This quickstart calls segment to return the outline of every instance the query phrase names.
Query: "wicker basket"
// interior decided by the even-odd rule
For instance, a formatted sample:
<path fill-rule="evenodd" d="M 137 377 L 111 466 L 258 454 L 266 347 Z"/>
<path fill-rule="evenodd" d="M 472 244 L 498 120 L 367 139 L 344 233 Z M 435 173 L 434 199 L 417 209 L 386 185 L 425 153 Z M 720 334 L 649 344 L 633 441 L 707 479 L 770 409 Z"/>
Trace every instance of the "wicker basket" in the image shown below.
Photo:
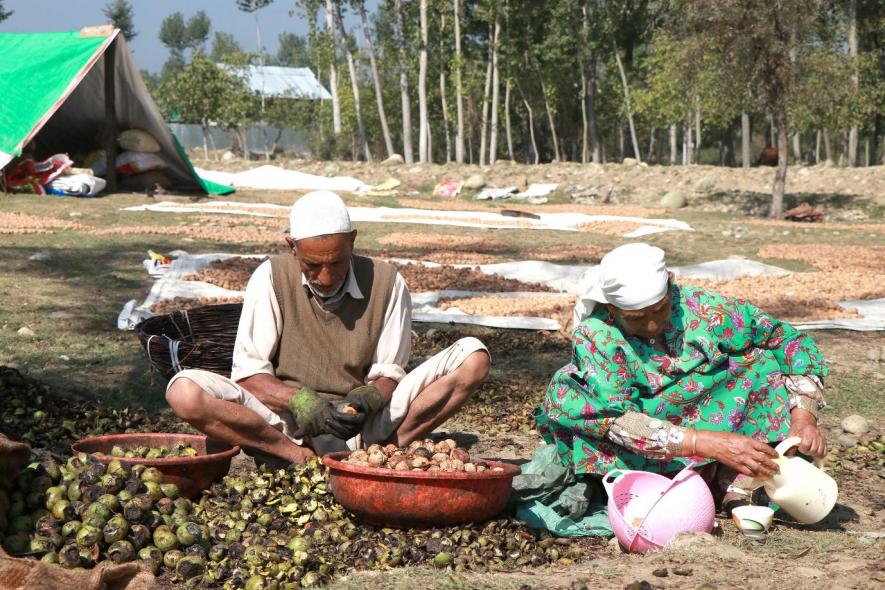
<path fill-rule="evenodd" d="M 202 369 L 229 376 L 231 371 L 233 350 L 240 316 L 242 311 L 242 303 L 229 303 L 176 311 L 144 320 L 135 327 L 135 332 L 146 351 L 151 365 L 167 380 L 180 371 L 186 369 Z"/>

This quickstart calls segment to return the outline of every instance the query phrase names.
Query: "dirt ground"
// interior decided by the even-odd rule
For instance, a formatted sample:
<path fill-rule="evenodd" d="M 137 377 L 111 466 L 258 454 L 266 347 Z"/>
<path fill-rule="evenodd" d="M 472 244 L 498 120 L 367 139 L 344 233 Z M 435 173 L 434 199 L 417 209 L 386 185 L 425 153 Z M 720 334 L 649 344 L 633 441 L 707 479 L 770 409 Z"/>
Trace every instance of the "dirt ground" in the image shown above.
<path fill-rule="evenodd" d="M 140 265 L 146 250 L 253 254 L 280 247 L 284 219 L 230 223 L 228 216 L 123 212 L 120 208 L 152 202 L 152 196 L 119 193 L 98 199 L 68 199 L 0 194 L 0 364 L 13 364 L 49 382 L 118 407 L 142 405 L 166 417 L 162 380 L 153 372 L 135 336 L 116 330 L 115 317 L 127 299 L 143 299 L 152 283 Z M 514 203 L 478 203 L 470 195 L 453 202 L 430 197 L 433 185 L 445 176 L 464 178 L 479 173 L 489 185 L 504 186 L 522 181 L 561 183 L 548 205 L 518 205 L 528 211 L 564 211 L 678 218 L 691 224 L 695 231 L 651 235 L 646 240 L 665 249 L 671 264 L 689 264 L 736 255 L 783 266 L 807 279 L 816 272 L 833 292 L 842 272 L 866 276 L 868 297 L 881 296 L 881 252 L 884 247 L 885 174 L 881 167 L 850 170 L 820 166 L 789 171 L 787 206 L 806 200 L 825 209 L 825 223 L 803 224 L 763 219 L 773 170 L 557 164 L 535 167 L 500 164 L 488 168 L 427 165 L 394 166 L 285 160 L 273 164 L 326 175 L 351 175 L 374 184 L 393 176 L 404 182 L 398 195 L 349 195 L 349 204 L 496 210 Z M 885 435 L 885 337 L 882 332 L 817 331 L 813 334 L 831 367 L 826 389 L 829 404 L 821 419 L 832 450 L 826 464 L 840 485 L 839 505 L 824 522 L 808 527 L 780 519 L 763 539 L 743 538 L 731 522 L 720 517 L 715 536 L 692 538 L 662 552 L 643 556 L 622 554 L 605 539 L 586 544 L 580 561 L 512 572 L 458 573 L 421 567 L 354 573 L 330 586 L 337 590 L 367 590 L 410 587 L 446 589 L 720 588 L 772 589 L 821 584 L 834 588 L 882 588 L 885 578 L 885 455 L 866 445 L 840 445 L 841 419 L 856 413 L 868 419 L 871 428 L 859 443 Z M 541 442 L 530 418 L 553 372 L 569 360 L 569 341 L 564 334 L 416 324 L 411 367 L 465 334 L 481 338 L 493 353 L 492 374 L 460 413 L 439 429 L 479 456 L 521 462 L 529 458 Z M 388 223 L 359 225 L 358 247 L 370 252 L 398 252 L 412 258 L 449 255 L 482 256 L 491 261 L 534 258 L 567 263 L 596 262 L 607 249 L 630 240 L 603 231 L 569 232 L 451 228 Z M 292 194 L 244 190 L 230 200 L 291 204 Z M 659 199 L 674 190 L 688 198 L 687 208 L 663 211 Z M 202 168 L 248 169 L 264 162 L 197 161 Z M 164 195 L 156 199 L 192 202 L 191 197 Z M 614 186 L 615 204 L 600 203 Z M 450 239 L 453 250 L 436 246 Z M 427 287 L 440 277 L 426 276 Z M 480 279 L 472 274 L 453 280 Z M 665 567 L 667 576 L 654 575 Z"/>
<path fill-rule="evenodd" d="M 672 190 L 684 194 L 692 204 L 713 211 L 731 209 L 756 210 L 755 200 L 748 201 L 741 196 L 770 194 L 774 168 L 758 167 L 748 169 L 711 166 L 659 166 L 608 164 L 555 163 L 532 166 L 501 161 L 490 167 L 449 164 L 385 164 L 357 162 L 328 162 L 283 158 L 271 162 L 235 160 L 222 162 L 218 153 L 215 159 L 203 160 L 194 152 L 195 164 L 206 169 L 236 172 L 267 164 L 325 176 L 352 176 L 371 185 L 377 185 L 389 178 L 395 178 L 402 183 L 398 189 L 402 195 L 426 193 L 445 177 L 466 180 L 475 175 L 480 176 L 486 185 L 497 187 L 516 186 L 522 183 L 558 183 L 561 191 L 592 197 L 599 203 L 613 187 L 616 204 L 660 208 L 660 198 Z M 849 198 L 855 202 L 850 212 L 839 213 L 840 218 L 855 220 L 864 216 L 860 211 L 866 200 L 885 204 L 885 177 L 880 166 L 849 169 L 821 164 L 817 166 L 793 166 L 788 169 L 787 192 L 795 195 L 809 198 L 827 196 L 831 199 Z M 475 190 L 464 188 L 465 193 L 472 197 Z"/>

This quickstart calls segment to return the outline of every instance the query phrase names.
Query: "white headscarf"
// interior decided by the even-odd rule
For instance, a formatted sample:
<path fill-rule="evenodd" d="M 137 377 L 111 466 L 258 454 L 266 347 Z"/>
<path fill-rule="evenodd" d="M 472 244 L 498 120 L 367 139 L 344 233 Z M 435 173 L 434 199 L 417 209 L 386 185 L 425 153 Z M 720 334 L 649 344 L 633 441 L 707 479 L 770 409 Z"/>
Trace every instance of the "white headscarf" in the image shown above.
<path fill-rule="evenodd" d="M 604 256 L 599 265 L 588 274 L 589 288 L 576 306 L 574 317 L 576 324 L 592 313 L 593 309 L 597 303 L 609 303 L 622 310 L 638 310 L 649 306 L 661 300 L 666 294 L 669 277 L 663 249 L 643 243 L 634 243 L 617 247 Z"/>
<path fill-rule="evenodd" d="M 349 233 L 353 231 L 347 207 L 336 193 L 324 190 L 307 193 L 294 203 L 290 212 L 290 234 L 295 240 L 326 235 Z"/>

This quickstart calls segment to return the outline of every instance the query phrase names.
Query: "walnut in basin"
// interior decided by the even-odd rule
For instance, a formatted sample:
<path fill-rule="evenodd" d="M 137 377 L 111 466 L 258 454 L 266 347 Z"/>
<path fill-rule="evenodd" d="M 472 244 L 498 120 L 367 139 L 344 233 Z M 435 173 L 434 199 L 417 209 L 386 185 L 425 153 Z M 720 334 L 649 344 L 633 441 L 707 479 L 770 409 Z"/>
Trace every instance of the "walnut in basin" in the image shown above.
<path fill-rule="evenodd" d="M 329 468 L 330 488 L 337 501 L 363 521 L 380 527 L 413 528 L 456 525 L 483 521 L 493 517 L 503 509 L 510 492 L 513 477 L 521 472 L 518 467 L 504 463 L 471 458 L 463 449 L 458 449 L 454 442 L 434 443 L 430 441 L 417 441 L 406 448 L 375 445 L 361 451 L 332 453 L 323 457 L 323 461 Z M 453 457 L 455 451 L 463 451 L 462 459 Z"/>
<path fill-rule="evenodd" d="M 130 464 L 142 464 L 150 468 L 155 468 L 162 474 L 164 482 L 176 485 L 181 496 L 194 498 L 215 481 L 227 474 L 232 457 L 239 453 L 240 447 L 209 439 L 204 435 L 195 435 L 176 433 L 129 433 L 123 434 L 96 436 L 78 440 L 71 447 L 74 452 L 91 454 L 97 461 L 108 465 L 112 460 Z M 122 449 L 170 449 L 177 448 L 183 451 L 184 456 L 150 457 L 134 456 L 114 456 L 115 446 L 117 454 Z"/>

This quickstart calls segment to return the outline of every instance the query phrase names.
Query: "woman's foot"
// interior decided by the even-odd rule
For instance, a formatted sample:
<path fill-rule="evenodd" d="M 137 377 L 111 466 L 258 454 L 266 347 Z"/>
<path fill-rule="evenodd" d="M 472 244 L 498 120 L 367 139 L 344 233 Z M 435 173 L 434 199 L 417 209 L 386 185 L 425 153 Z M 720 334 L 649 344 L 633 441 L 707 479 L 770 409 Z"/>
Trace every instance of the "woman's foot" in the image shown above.
<path fill-rule="evenodd" d="M 722 510 L 726 515 L 727 517 L 731 518 L 734 509 L 740 506 L 752 505 L 751 498 L 747 495 L 732 492 L 728 492 L 723 498 L 722 505 Z"/>

